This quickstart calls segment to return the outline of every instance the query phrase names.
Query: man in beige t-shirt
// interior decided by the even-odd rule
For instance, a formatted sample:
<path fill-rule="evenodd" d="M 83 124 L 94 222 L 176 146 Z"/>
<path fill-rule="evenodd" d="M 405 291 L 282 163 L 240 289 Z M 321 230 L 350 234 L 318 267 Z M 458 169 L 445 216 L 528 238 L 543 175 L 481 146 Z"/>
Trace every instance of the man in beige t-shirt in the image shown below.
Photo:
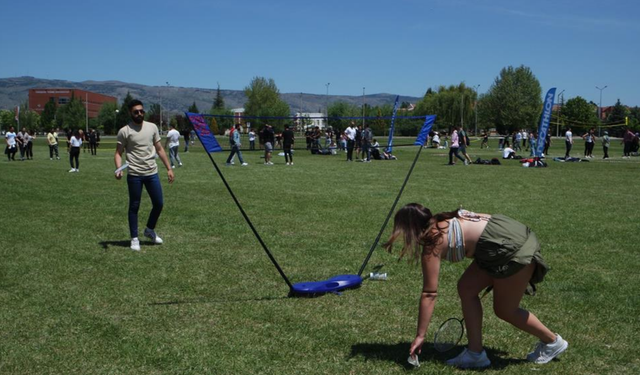
<path fill-rule="evenodd" d="M 58 148 L 58 139 L 57 130 L 53 129 L 51 129 L 49 133 L 47 135 L 47 141 L 49 146 L 50 156 L 50 160 L 53 160 L 54 155 L 54 153 L 57 160 L 60 160 Z"/>
<path fill-rule="evenodd" d="M 174 175 L 161 142 L 158 127 L 154 124 L 143 120 L 145 112 L 142 102 L 138 100 L 132 100 L 128 105 L 132 121 L 118 131 L 117 140 L 117 146 L 114 158 L 116 170 L 115 176 L 119 181 L 122 177 L 122 153 L 126 152 L 128 168 L 127 180 L 129 195 L 129 204 L 128 217 L 131 239 L 131 250 L 140 251 L 140 244 L 138 236 L 138 216 L 143 186 L 147 191 L 152 202 L 152 207 L 144 234 L 156 244 L 160 244 L 164 242 L 155 232 L 155 227 L 163 207 L 163 198 L 162 189 L 158 175 L 158 169 L 155 159 L 159 157 L 167 169 L 169 183 L 173 183 Z"/>

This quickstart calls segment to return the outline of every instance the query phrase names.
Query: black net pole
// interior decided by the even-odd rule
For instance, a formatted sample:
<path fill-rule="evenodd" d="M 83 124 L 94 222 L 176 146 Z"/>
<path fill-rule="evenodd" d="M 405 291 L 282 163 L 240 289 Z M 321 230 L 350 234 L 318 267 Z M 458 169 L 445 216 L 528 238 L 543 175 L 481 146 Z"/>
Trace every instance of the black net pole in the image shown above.
<path fill-rule="evenodd" d="M 386 218 L 375 240 L 370 249 L 368 254 L 363 263 L 357 275 L 361 277 L 363 272 L 366 267 L 387 225 L 390 218 L 393 213 L 406 185 L 414 168 L 422 150 L 424 146 L 420 144 L 420 148 L 416 155 L 414 160 L 399 192 Z"/>
<path fill-rule="evenodd" d="M 241 213 L 247 223 L 269 258 L 278 271 L 281 276 L 292 291 L 293 286 L 271 253 L 253 225 L 251 221 L 234 194 L 216 163 L 210 153 L 205 150 L 225 186 L 230 194 Z M 197 131 L 196 134 L 201 142 L 200 136 Z"/>

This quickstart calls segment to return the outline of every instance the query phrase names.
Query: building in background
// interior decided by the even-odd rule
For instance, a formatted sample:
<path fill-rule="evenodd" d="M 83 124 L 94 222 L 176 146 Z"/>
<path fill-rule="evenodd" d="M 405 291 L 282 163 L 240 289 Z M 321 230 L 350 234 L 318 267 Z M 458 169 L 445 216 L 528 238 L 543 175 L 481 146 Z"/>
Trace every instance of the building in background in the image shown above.
<path fill-rule="evenodd" d="M 96 118 L 103 104 L 107 102 L 117 103 L 117 98 L 110 96 L 78 89 L 58 88 L 38 88 L 29 90 L 28 103 L 29 109 L 41 115 L 48 101 L 53 101 L 57 106 L 67 104 L 73 97 L 77 98 L 86 106 L 89 118 Z"/>

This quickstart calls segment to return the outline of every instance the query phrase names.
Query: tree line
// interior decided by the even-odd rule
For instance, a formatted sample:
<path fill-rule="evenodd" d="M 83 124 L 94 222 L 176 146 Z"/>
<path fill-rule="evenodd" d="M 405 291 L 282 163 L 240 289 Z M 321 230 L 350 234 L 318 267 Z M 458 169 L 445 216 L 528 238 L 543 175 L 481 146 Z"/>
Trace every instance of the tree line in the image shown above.
<path fill-rule="evenodd" d="M 422 99 L 417 102 L 413 110 L 409 111 L 409 103 L 403 102 L 398 111 L 395 126 L 397 135 L 416 135 L 422 125 L 421 121 L 404 118 L 410 116 L 438 115 L 433 130 L 450 131 L 454 125 L 461 125 L 471 131 L 478 129 L 480 133 L 494 129 L 502 135 L 522 129 L 536 130 L 542 111 L 542 87 L 530 68 L 524 66 L 514 67 L 510 66 L 502 69 L 485 94 L 478 95 L 476 88 L 466 86 L 464 82 L 457 85 L 441 86 L 427 89 Z M 566 100 L 561 96 L 552 117 L 552 126 L 565 127 L 570 126 L 577 130 L 606 125 L 612 126 L 610 134 L 615 135 L 622 132 L 622 127 L 626 122 L 631 129 L 640 130 L 640 110 L 638 106 L 631 108 L 624 105 L 618 99 L 604 122 L 597 117 L 598 105 L 579 96 Z M 292 123 L 290 106 L 280 98 L 280 92 L 274 80 L 255 76 L 244 89 L 246 99 L 244 116 L 254 129 L 259 129 L 267 123 L 273 125 L 276 131 L 281 131 L 286 123 Z M 86 124 L 86 110 L 81 100 L 73 96 L 67 104 L 58 105 L 53 101 L 46 104 L 42 114 L 29 110 L 26 102 L 20 105 L 19 126 L 35 131 L 46 131 L 53 128 L 70 129 L 84 128 Z M 368 124 L 376 135 L 387 135 L 393 110 L 393 105 L 376 106 L 348 104 L 342 101 L 335 101 L 327 107 L 328 125 L 338 131 L 345 129 L 352 120 L 347 117 L 366 117 L 356 121 L 358 125 Z M 103 104 L 96 118 L 89 119 L 88 127 L 96 129 L 105 134 L 115 134 L 120 127 L 130 121 L 127 106 L 133 98 L 128 92 L 121 105 L 109 102 Z M 213 132 L 220 135 L 233 124 L 232 110 L 226 107 L 219 85 L 208 113 L 213 116 L 207 118 Z M 188 121 L 182 113 L 166 117 L 167 112 L 158 103 L 147 103 L 146 119 L 159 125 L 165 130 L 170 123 L 183 132 L 191 128 Z M 0 128 L 7 131 L 10 126 L 18 126 L 14 111 L 0 110 Z M 200 112 L 195 102 L 188 108 L 189 112 Z"/>

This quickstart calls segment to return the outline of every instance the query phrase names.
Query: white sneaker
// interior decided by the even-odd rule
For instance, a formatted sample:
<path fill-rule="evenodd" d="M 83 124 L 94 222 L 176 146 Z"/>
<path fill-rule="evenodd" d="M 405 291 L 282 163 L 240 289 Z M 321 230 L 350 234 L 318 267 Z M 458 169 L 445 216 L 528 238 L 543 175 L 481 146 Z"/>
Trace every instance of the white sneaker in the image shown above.
<path fill-rule="evenodd" d="M 274 165 L 274 163 L 270 161 L 267 163 L 270 165 Z"/>
<path fill-rule="evenodd" d="M 248 166 L 248 163 L 244 162 L 240 165 L 244 166 Z"/>
<path fill-rule="evenodd" d="M 468 368 L 484 368 L 490 366 L 491 363 L 486 354 L 486 351 L 484 350 L 480 353 L 476 353 L 472 352 L 465 348 L 461 354 L 456 357 L 446 361 L 446 364 L 450 366 L 454 366 L 465 369 Z"/>
<path fill-rule="evenodd" d="M 181 163 L 179 163 L 179 167 L 182 167 L 184 165 Z"/>
<path fill-rule="evenodd" d="M 288 166 L 291 164 L 288 162 L 285 164 Z"/>
<path fill-rule="evenodd" d="M 294 163 L 292 162 L 290 162 L 290 165 L 294 165 Z"/>
<path fill-rule="evenodd" d="M 144 236 L 149 238 L 156 244 L 162 244 L 163 242 L 163 240 L 158 236 L 157 235 L 154 230 L 147 228 L 144 231 Z"/>
<path fill-rule="evenodd" d="M 527 360 L 539 364 L 546 364 L 566 350 L 568 347 L 568 342 L 561 337 L 560 335 L 556 334 L 556 341 L 552 343 L 546 344 L 541 341 L 537 343 L 537 344 L 533 351 L 527 355 Z"/>
<path fill-rule="evenodd" d="M 135 251 L 139 251 L 141 250 L 140 245 L 139 239 L 136 237 L 137 238 L 132 238 L 131 243 L 131 250 Z"/>
<path fill-rule="evenodd" d="M 67 172 L 71 173 L 76 172 L 76 169 L 74 168 L 72 168 Z"/>

